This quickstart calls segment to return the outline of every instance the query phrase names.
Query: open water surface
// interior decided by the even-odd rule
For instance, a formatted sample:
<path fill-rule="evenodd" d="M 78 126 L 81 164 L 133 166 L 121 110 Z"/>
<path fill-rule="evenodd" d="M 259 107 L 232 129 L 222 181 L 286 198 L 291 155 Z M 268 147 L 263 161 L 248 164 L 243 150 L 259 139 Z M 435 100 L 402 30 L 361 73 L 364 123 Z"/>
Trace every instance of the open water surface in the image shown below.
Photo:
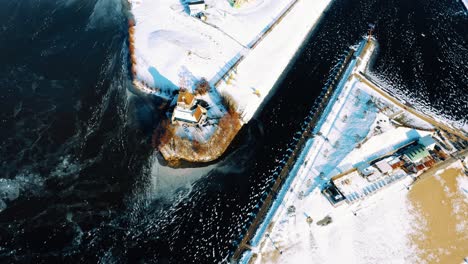
<path fill-rule="evenodd" d="M 126 10 L 121 0 L 0 0 L 0 234 L 0 263 L 7 263 L 123 263 L 130 262 L 159 263 L 216 263 L 227 259 L 241 238 L 274 180 L 272 173 L 320 92 L 331 68 L 352 45 L 358 43 L 367 30 L 369 23 L 375 23 L 380 48 L 373 72 L 394 87 L 394 91 L 426 111 L 433 111 L 466 126 L 468 109 L 468 19 L 460 1 L 444 0 L 336 0 L 307 42 L 263 109 L 239 134 L 228 154 L 217 162 L 206 167 L 174 170 L 161 165 L 151 147 L 151 131 L 162 115 L 157 99 L 143 98 L 132 93 L 128 70 Z"/>

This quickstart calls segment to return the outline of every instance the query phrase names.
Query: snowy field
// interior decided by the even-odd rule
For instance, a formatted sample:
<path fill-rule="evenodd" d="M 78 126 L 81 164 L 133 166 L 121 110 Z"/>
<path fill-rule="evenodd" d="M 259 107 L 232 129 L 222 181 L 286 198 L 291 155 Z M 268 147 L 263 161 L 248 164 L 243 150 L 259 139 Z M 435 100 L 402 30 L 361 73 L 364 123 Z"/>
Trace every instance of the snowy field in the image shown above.
<path fill-rule="evenodd" d="M 206 14 L 208 18 L 206 22 L 218 28 L 222 31 L 231 36 L 244 46 L 250 48 L 253 43 L 257 38 L 259 34 L 263 32 L 267 28 L 269 24 L 275 21 L 276 19 L 287 7 L 295 1 L 288 0 L 259 0 L 253 1 L 243 4 L 241 8 L 232 8 L 229 4 L 227 0 L 205 0 L 209 7 L 206 11 Z"/>
<path fill-rule="evenodd" d="M 190 82 L 203 77 L 209 78 L 215 75 L 225 65 L 245 51 L 242 45 L 221 31 L 204 23 L 200 20 L 192 17 L 185 13 L 183 7 L 178 0 L 159 0 L 155 1 L 143 0 L 131 0 L 133 14 L 135 18 L 135 33 L 134 33 L 137 79 L 145 83 L 152 88 L 159 88 L 164 93 L 169 94 L 178 89 L 181 81 Z"/>
<path fill-rule="evenodd" d="M 408 237 L 411 232 L 413 217 L 407 197 L 406 185 L 411 180 L 407 177 L 406 180 L 398 182 L 370 198 L 349 206 L 332 207 L 318 189 L 302 200 L 295 203 L 297 212 L 285 216 L 277 220 L 269 238 L 264 240 L 261 246 L 261 252 L 254 263 L 318 263 L 322 264 L 333 263 L 411 263 L 413 250 L 409 244 Z M 315 223 L 327 216 L 331 217 L 332 223 L 326 226 L 320 226 Z M 311 217 L 315 221 L 311 224 L 307 224 L 306 215 Z"/>
<path fill-rule="evenodd" d="M 416 130 L 402 127 L 398 127 L 376 136 L 372 137 L 358 148 L 353 149 L 339 165 L 340 168 L 351 169 L 352 166 L 362 161 L 369 162 L 383 155 L 399 148 L 416 140 L 421 137 L 431 134 L 430 132 Z"/>
<path fill-rule="evenodd" d="M 270 27 L 295 1 L 291 0 L 261 0 L 253 1 L 239 8 L 233 8 L 224 0 L 207 0 L 206 21 L 191 17 L 178 0 L 129 0 L 132 5 L 132 12 L 136 23 L 134 36 L 135 50 L 136 79 L 147 86 L 157 90 L 156 94 L 167 98 L 181 86 L 191 89 L 199 78 L 206 78 L 213 86 L 239 59 L 244 58 L 230 74 L 231 78 L 223 80 L 218 87 L 219 91 L 229 93 L 238 103 L 238 109 L 243 115 L 243 121 L 247 123 L 255 113 L 289 63 L 296 52 L 331 0 L 323 0 L 311 1 L 299 0 L 285 17 L 254 47 L 252 46 Z"/>

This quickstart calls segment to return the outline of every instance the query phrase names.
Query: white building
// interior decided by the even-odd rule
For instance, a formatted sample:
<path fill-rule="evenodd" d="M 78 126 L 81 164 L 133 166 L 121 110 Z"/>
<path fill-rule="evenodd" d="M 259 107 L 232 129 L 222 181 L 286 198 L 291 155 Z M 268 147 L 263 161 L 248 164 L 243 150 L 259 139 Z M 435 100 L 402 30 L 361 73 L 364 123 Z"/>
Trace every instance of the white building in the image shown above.
<path fill-rule="evenodd" d="M 188 6 L 190 10 L 190 14 L 191 16 L 195 16 L 202 12 L 206 10 L 206 5 L 204 1 L 203 0 L 201 1 L 193 1 L 188 3 Z"/>
<path fill-rule="evenodd" d="M 387 175 L 391 174 L 393 170 L 392 166 L 390 165 L 387 159 L 385 159 L 375 163 L 375 165 L 382 174 Z"/>
<path fill-rule="evenodd" d="M 206 116 L 207 110 L 201 106 L 196 104 L 196 100 L 194 95 L 189 92 L 185 91 L 180 91 L 177 100 L 177 104 L 174 110 L 171 120 L 173 124 L 181 122 L 190 125 L 194 125 L 202 123 L 206 120 Z"/>

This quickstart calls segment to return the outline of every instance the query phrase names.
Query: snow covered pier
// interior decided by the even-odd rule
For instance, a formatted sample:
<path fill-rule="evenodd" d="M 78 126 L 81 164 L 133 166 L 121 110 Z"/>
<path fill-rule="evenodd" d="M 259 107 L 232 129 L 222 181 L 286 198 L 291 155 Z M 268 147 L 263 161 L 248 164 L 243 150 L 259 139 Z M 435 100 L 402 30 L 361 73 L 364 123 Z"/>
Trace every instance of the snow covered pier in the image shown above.
<path fill-rule="evenodd" d="M 251 248 L 250 244 L 257 246 L 268 225 L 290 186 L 294 177 L 289 176 L 296 174 L 299 163 L 298 161 L 304 159 L 303 155 L 308 151 L 302 151 L 308 147 L 305 145 L 310 144 L 309 138 L 314 137 L 313 132 L 319 123 L 321 117 L 326 110 L 329 104 L 336 100 L 336 89 L 342 85 L 342 79 L 347 78 L 354 67 L 356 49 L 351 49 L 347 56 L 339 63 L 334 68 L 333 73 L 322 90 L 320 95 L 315 102 L 310 113 L 304 121 L 301 133 L 298 133 L 291 145 L 292 150 L 289 155 L 285 156 L 283 165 L 278 167 L 274 173 L 278 176 L 269 194 L 265 199 L 260 209 L 233 255 L 232 260 L 238 262 L 245 251 Z M 241 262 L 246 263 L 249 258 L 250 250 L 242 258 Z"/>
<path fill-rule="evenodd" d="M 310 114 L 304 122 L 303 130 L 299 137 L 295 137 L 291 147 L 293 150 L 288 157 L 285 157 L 284 165 L 279 167 L 276 173 L 278 177 L 270 193 L 265 200 L 262 205 L 259 212 L 241 242 L 232 259 L 241 263 L 249 263 L 253 254 L 257 249 L 265 238 L 265 233 L 270 224 L 279 213 L 278 211 L 284 212 L 285 208 L 283 202 L 287 197 L 293 195 L 287 191 L 299 184 L 303 183 L 302 176 L 307 176 L 303 169 L 304 160 L 311 160 L 310 153 L 311 149 L 316 142 L 320 142 L 323 136 L 320 132 L 325 128 L 330 126 L 327 119 L 331 112 L 337 111 L 333 108 L 341 106 L 345 100 L 342 93 L 348 93 L 350 79 L 354 80 L 353 73 L 358 70 L 366 71 L 369 61 L 375 48 L 375 41 L 371 38 L 366 38 L 356 47 L 351 49 L 349 53 L 344 59 L 342 63 L 337 64 L 333 71 L 334 75 L 328 80 L 321 94 L 313 106 Z M 314 184 L 314 188 L 318 186 L 321 182 L 326 180 L 318 177 L 318 182 Z M 300 180 L 295 176 L 302 175 Z"/>

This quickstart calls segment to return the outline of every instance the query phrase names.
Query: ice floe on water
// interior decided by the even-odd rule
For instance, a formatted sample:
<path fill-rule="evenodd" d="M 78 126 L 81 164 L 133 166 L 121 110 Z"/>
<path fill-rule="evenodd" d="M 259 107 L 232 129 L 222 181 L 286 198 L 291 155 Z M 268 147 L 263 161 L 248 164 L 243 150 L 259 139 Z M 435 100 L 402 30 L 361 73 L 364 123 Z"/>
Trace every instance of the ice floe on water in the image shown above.
<path fill-rule="evenodd" d="M 38 194 L 41 190 L 44 184 L 43 179 L 38 175 L 34 174 L 30 174 L 24 173 L 19 175 L 12 179 L 0 178 L 0 212 L 7 208 L 8 203 L 15 200 L 19 197 L 24 193 L 32 194 L 33 195 Z"/>
<path fill-rule="evenodd" d="M 180 199 L 187 196 L 191 193 L 193 184 L 216 167 L 216 165 L 210 165 L 205 167 L 187 168 L 171 168 L 167 166 L 161 165 L 154 154 L 150 159 L 151 164 L 151 168 L 149 172 L 150 183 L 148 187 L 149 198 L 154 199 L 161 199 L 162 201 L 171 202 L 167 201 L 176 197 Z"/>
<path fill-rule="evenodd" d="M 64 157 L 63 158 L 52 171 L 51 174 L 52 177 L 62 177 L 70 175 L 74 175 L 83 167 L 78 162 L 74 161 L 72 157 L 68 155 Z"/>

